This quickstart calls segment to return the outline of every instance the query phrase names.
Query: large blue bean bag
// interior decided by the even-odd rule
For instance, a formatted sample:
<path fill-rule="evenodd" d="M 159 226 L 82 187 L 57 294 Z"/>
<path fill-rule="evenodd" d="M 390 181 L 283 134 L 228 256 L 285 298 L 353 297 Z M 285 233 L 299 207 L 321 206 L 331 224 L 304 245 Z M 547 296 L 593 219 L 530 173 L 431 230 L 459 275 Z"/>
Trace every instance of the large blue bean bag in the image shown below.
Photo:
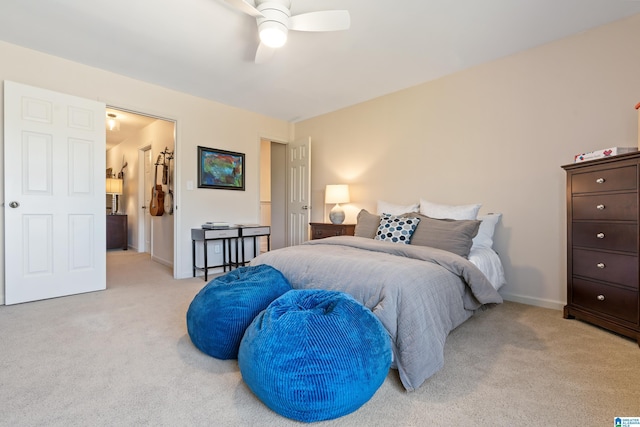
<path fill-rule="evenodd" d="M 244 380 L 253 393 L 275 412 L 295 420 L 309 422 L 333 419 L 353 412 L 369 400 L 385 380 L 391 363 L 391 345 L 389 336 L 381 323 L 370 310 L 345 293 L 325 290 L 292 290 L 277 299 L 258 315 L 247 329 L 241 343 L 238 356 L 239 367 Z"/>
<path fill-rule="evenodd" d="M 188 333 L 194 345 L 203 352 L 218 359 L 237 359 L 238 349 L 244 332 L 256 315 L 266 308 L 272 301 L 291 289 L 289 282 L 279 271 L 268 265 L 240 267 L 224 275 L 213 279 L 196 295 L 190 305 L 186 315 Z"/>

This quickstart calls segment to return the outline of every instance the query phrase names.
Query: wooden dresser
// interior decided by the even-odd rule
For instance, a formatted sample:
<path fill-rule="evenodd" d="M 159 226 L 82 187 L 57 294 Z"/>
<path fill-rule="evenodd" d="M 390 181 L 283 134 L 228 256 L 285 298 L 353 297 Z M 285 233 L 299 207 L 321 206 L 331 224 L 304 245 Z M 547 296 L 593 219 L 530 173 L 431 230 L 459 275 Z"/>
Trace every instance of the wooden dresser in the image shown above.
<path fill-rule="evenodd" d="M 640 344 L 639 252 L 640 236 L 639 232 L 640 152 L 562 166 L 567 175 L 567 304 L 564 308 L 564 318 L 578 318 L 634 339 Z"/>
<path fill-rule="evenodd" d="M 128 240 L 127 215 L 106 215 L 106 239 L 107 249 L 117 249 L 128 250 Z"/>
<path fill-rule="evenodd" d="M 312 240 L 325 238 L 328 237 L 344 235 L 353 236 L 355 231 L 355 224 L 343 224 L 321 223 L 310 223 L 311 229 L 311 238 Z"/>

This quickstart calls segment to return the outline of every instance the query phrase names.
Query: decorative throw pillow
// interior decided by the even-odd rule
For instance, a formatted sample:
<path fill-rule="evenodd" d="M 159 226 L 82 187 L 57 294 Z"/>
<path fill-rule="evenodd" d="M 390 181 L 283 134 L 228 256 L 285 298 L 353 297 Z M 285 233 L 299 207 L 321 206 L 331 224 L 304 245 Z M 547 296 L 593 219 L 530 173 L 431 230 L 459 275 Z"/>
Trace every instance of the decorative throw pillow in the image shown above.
<path fill-rule="evenodd" d="M 375 238 L 376 240 L 387 241 L 397 243 L 409 244 L 413 233 L 421 219 L 414 216 L 398 216 L 387 214 L 381 215 L 378 229 Z"/>
<path fill-rule="evenodd" d="M 362 209 L 359 213 L 357 217 L 357 222 L 355 227 L 354 236 L 373 239 L 375 236 L 379 226 L 380 222 L 380 216 L 369 213 L 366 209 Z"/>
<path fill-rule="evenodd" d="M 463 257 L 467 258 L 471 249 L 473 237 L 477 235 L 481 220 L 464 220 L 436 219 L 421 215 L 418 215 L 420 222 L 413 234 L 410 244 L 415 245 L 433 247 L 451 252 Z"/>
<path fill-rule="evenodd" d="M 431 218 L 438 219 L 470 220 L 476 220 L 479 209 L 482 205 L 481 204 L 459 205 L 448 205 L 432 203 L 422 199 L 420 199 L 420 214 L 425 215 Z"/>
<path fill-rule="evenodd" d="M 407 212 L 419 212 L 419 206 L 417 203 L 409 205 L 401 205 L 390 203 L 384 201 L 378 200 L 377 205 L 377 213 L 380 215 L 384 213 L 395 215 L 401 215 Z"/>
<path fill-rule="evenodd" d="M 495 230 L 495 228 L 500 219 L 502 215 L 501 213 L 495 213 L 477 217 L 481 222 L 477 235 L 473 239 L 473 243 L 472 248 L 492 248 L 493 242 L 493 237 Z"/>

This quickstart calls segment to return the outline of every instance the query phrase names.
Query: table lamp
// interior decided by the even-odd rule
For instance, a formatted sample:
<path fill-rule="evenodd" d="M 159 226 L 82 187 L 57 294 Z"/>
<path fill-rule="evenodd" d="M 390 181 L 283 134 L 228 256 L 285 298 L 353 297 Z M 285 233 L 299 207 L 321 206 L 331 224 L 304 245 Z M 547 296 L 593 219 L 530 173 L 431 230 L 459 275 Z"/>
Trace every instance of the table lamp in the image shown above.
<path fill-rule="evenodd" d="M 325 204 L 336 204 L 331 210 L 329 216 L 331 223 L 336 224 L 342 224 L 345 218 L 345 214 L 344 211 L 340 205 L 340 203 L 350 203 L 349 189 L 348 185 L 343 184 L 341 185 L 327 185 L 325 191 Z"/>
<path fill-rule="evenodd" d="M 116 178 L 106 178 L 106 193 L 112 195 L 112 210 L 111 214 L 117 214 L 117 195 L 123 194 L 123 180 Z"/>

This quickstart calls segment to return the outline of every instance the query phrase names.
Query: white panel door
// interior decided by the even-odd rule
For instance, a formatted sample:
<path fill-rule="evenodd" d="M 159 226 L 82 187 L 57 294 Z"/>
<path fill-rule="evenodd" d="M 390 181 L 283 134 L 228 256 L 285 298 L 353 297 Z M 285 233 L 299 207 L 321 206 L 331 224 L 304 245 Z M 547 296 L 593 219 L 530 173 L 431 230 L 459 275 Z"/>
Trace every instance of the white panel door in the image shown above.
<path fill-rule="evenodd" d="M 4 81 L 5 271 L 5 304 L 13 304 L 105 289 L 106 285 L 105 152 L 105 104 L 12 82 Z"/>
<path fill-rule="evenodd" d="M 150 147 L 144 151 L 144 225 L 144 252 L 151 254 L 152 240 L 152 218 L 149 208 L 151 204 L 152 195 L 151 190 L 153 187 L 153 182 L 152 171 L 153 167 L 152 150 Z"/>
<path fill-rule="evenodd" d="M 309 236 L 309 226 L 311 203 L 310 199 L 311 187 L 311 139 L 307 137 L 288 144 L 287 149 L 287 167 L 288 171 L 287 186 L 287 190 L 288 234 L 287 238 L 288 246 L 298 245 L 308 240 Z"/>

